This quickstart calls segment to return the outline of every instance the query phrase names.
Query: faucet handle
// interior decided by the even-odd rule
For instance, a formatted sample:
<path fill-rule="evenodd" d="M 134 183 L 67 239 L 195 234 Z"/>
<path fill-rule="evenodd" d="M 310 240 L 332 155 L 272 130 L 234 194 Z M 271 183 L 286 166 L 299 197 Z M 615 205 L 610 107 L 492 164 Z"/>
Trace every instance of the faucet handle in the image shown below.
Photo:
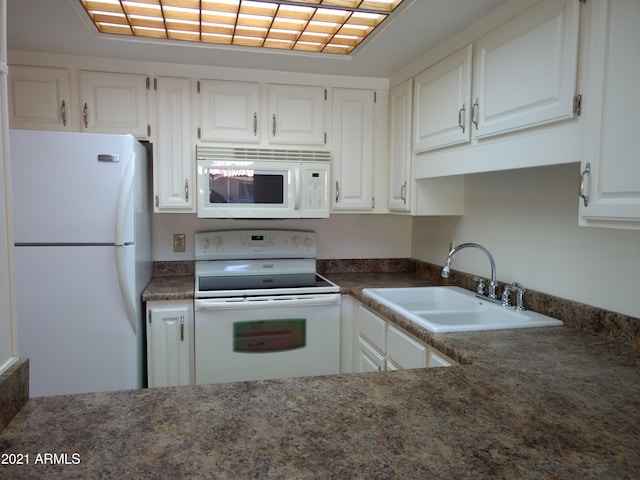
<path fill-rule="evenodd" d="M 519 283 L 515 282 L 513 282 L 510 288 L 516 292 L 516 310 L 521 311 L 525 310 L 523 304 L 524 293 L 526 292 L 526 291 L 523 285 Z"/>
<path fill-rule="evenodd" d="M 514 285 L 505 285 L 503 291 L 501 300 L 502 302 L 502 306 L 505 307 L 509 307 L 511 306 L 510 297 L 510 293 L 515 290 L 513 286 Z"/>
<path fill-rule="evenodd" d="M 484 287 L 485 289 L 484 279 L 476 276 L 475 277 L 474 275 L 473 280 L 478 283 L 476 290 L 476 293 L 480 295 L 484 295 L 485 292 Z"/>

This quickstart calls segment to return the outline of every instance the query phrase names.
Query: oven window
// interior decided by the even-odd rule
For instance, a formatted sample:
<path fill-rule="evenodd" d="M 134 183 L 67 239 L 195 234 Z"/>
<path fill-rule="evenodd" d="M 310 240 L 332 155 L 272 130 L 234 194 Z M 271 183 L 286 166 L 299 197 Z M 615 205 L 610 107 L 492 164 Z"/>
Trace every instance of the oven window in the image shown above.
<path fill-rule="evenodd" d="M 236 322 L 233 324 L 234 338 L 234 342 L 233 351 L 240 353 L 260 353 L 286 351 L 305 347 L 306 343 L 306 319 L 282 319 L 258 321 L 250 321 Z"/>
<path fill-rule="evenodd" d="M 273 204 L 282 205 L 284 201 L 285 186 L 284 185 L 286 173 L 257 173 L 252 170 L 241 170 L 236 174 L 230 175 L 228 170 L 209 173 L 209 203 L 247 204 Z"/>

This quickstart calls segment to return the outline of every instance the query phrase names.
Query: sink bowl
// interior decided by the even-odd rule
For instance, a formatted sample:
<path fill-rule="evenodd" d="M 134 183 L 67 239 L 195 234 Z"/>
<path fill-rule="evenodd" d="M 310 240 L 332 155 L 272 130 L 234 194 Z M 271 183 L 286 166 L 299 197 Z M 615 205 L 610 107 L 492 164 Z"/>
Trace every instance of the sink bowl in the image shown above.
<path fill-rule="evenodd" d="M 473 292 L 457 287 L 409 287 L 407 288 L 382 288 L 364 289 L 363 293 L 426 329 L 436 333 L 487 330 L 506 329 L 563 325 L 563 321 L 531 311 L 517 311 L 512 308 L 506 308 L 477 296 Z"/>

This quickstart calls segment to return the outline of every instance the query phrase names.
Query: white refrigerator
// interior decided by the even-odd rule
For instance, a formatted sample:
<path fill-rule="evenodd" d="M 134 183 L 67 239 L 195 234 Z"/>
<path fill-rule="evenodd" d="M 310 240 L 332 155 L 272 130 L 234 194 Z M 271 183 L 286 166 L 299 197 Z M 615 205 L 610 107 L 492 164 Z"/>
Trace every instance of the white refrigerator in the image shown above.
<path fill-rule="evenodd" d="M 144 385 L 144 327 L 141 294 L 151 278 L 151 211 L 148 161 L 145 147 L 129 135 L 123 135 L 11 130 L 9 139 L 13 218 L 14 277 L 16 300 L 18 357 L 29 357 L 30 393 L 32 397 L 140 388 Z"/>

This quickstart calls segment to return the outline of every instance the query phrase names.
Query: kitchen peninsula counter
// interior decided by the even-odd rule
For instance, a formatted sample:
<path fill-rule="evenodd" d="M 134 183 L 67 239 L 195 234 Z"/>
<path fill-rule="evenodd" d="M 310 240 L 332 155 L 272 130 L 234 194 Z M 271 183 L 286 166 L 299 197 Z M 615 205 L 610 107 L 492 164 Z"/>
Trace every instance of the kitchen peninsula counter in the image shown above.
<path fill-rule="evenodd" d="M 636 478 L 640 467 L 640 348 L 565 327 L 424 335 L 437 349 L 453 353 L 466 364 L 448 368 L 371 373 L 115 392 L 31 399 L 0 436 L 0 453 L 28 454 L 30 465 L 0 465 L 0 479 L 74 478 L 315 479 L 453 479 L 540 478 L 613 479 Z M 342 274 L 327 275 L 362 302 L 361 286 L 425 285 L 425 281 L 403 274 L 362 275 Z M 34 464 L 39 453 L 66 454 L 67 465 Z M 367 303 L 385 315 L 379 305 Z"/>

